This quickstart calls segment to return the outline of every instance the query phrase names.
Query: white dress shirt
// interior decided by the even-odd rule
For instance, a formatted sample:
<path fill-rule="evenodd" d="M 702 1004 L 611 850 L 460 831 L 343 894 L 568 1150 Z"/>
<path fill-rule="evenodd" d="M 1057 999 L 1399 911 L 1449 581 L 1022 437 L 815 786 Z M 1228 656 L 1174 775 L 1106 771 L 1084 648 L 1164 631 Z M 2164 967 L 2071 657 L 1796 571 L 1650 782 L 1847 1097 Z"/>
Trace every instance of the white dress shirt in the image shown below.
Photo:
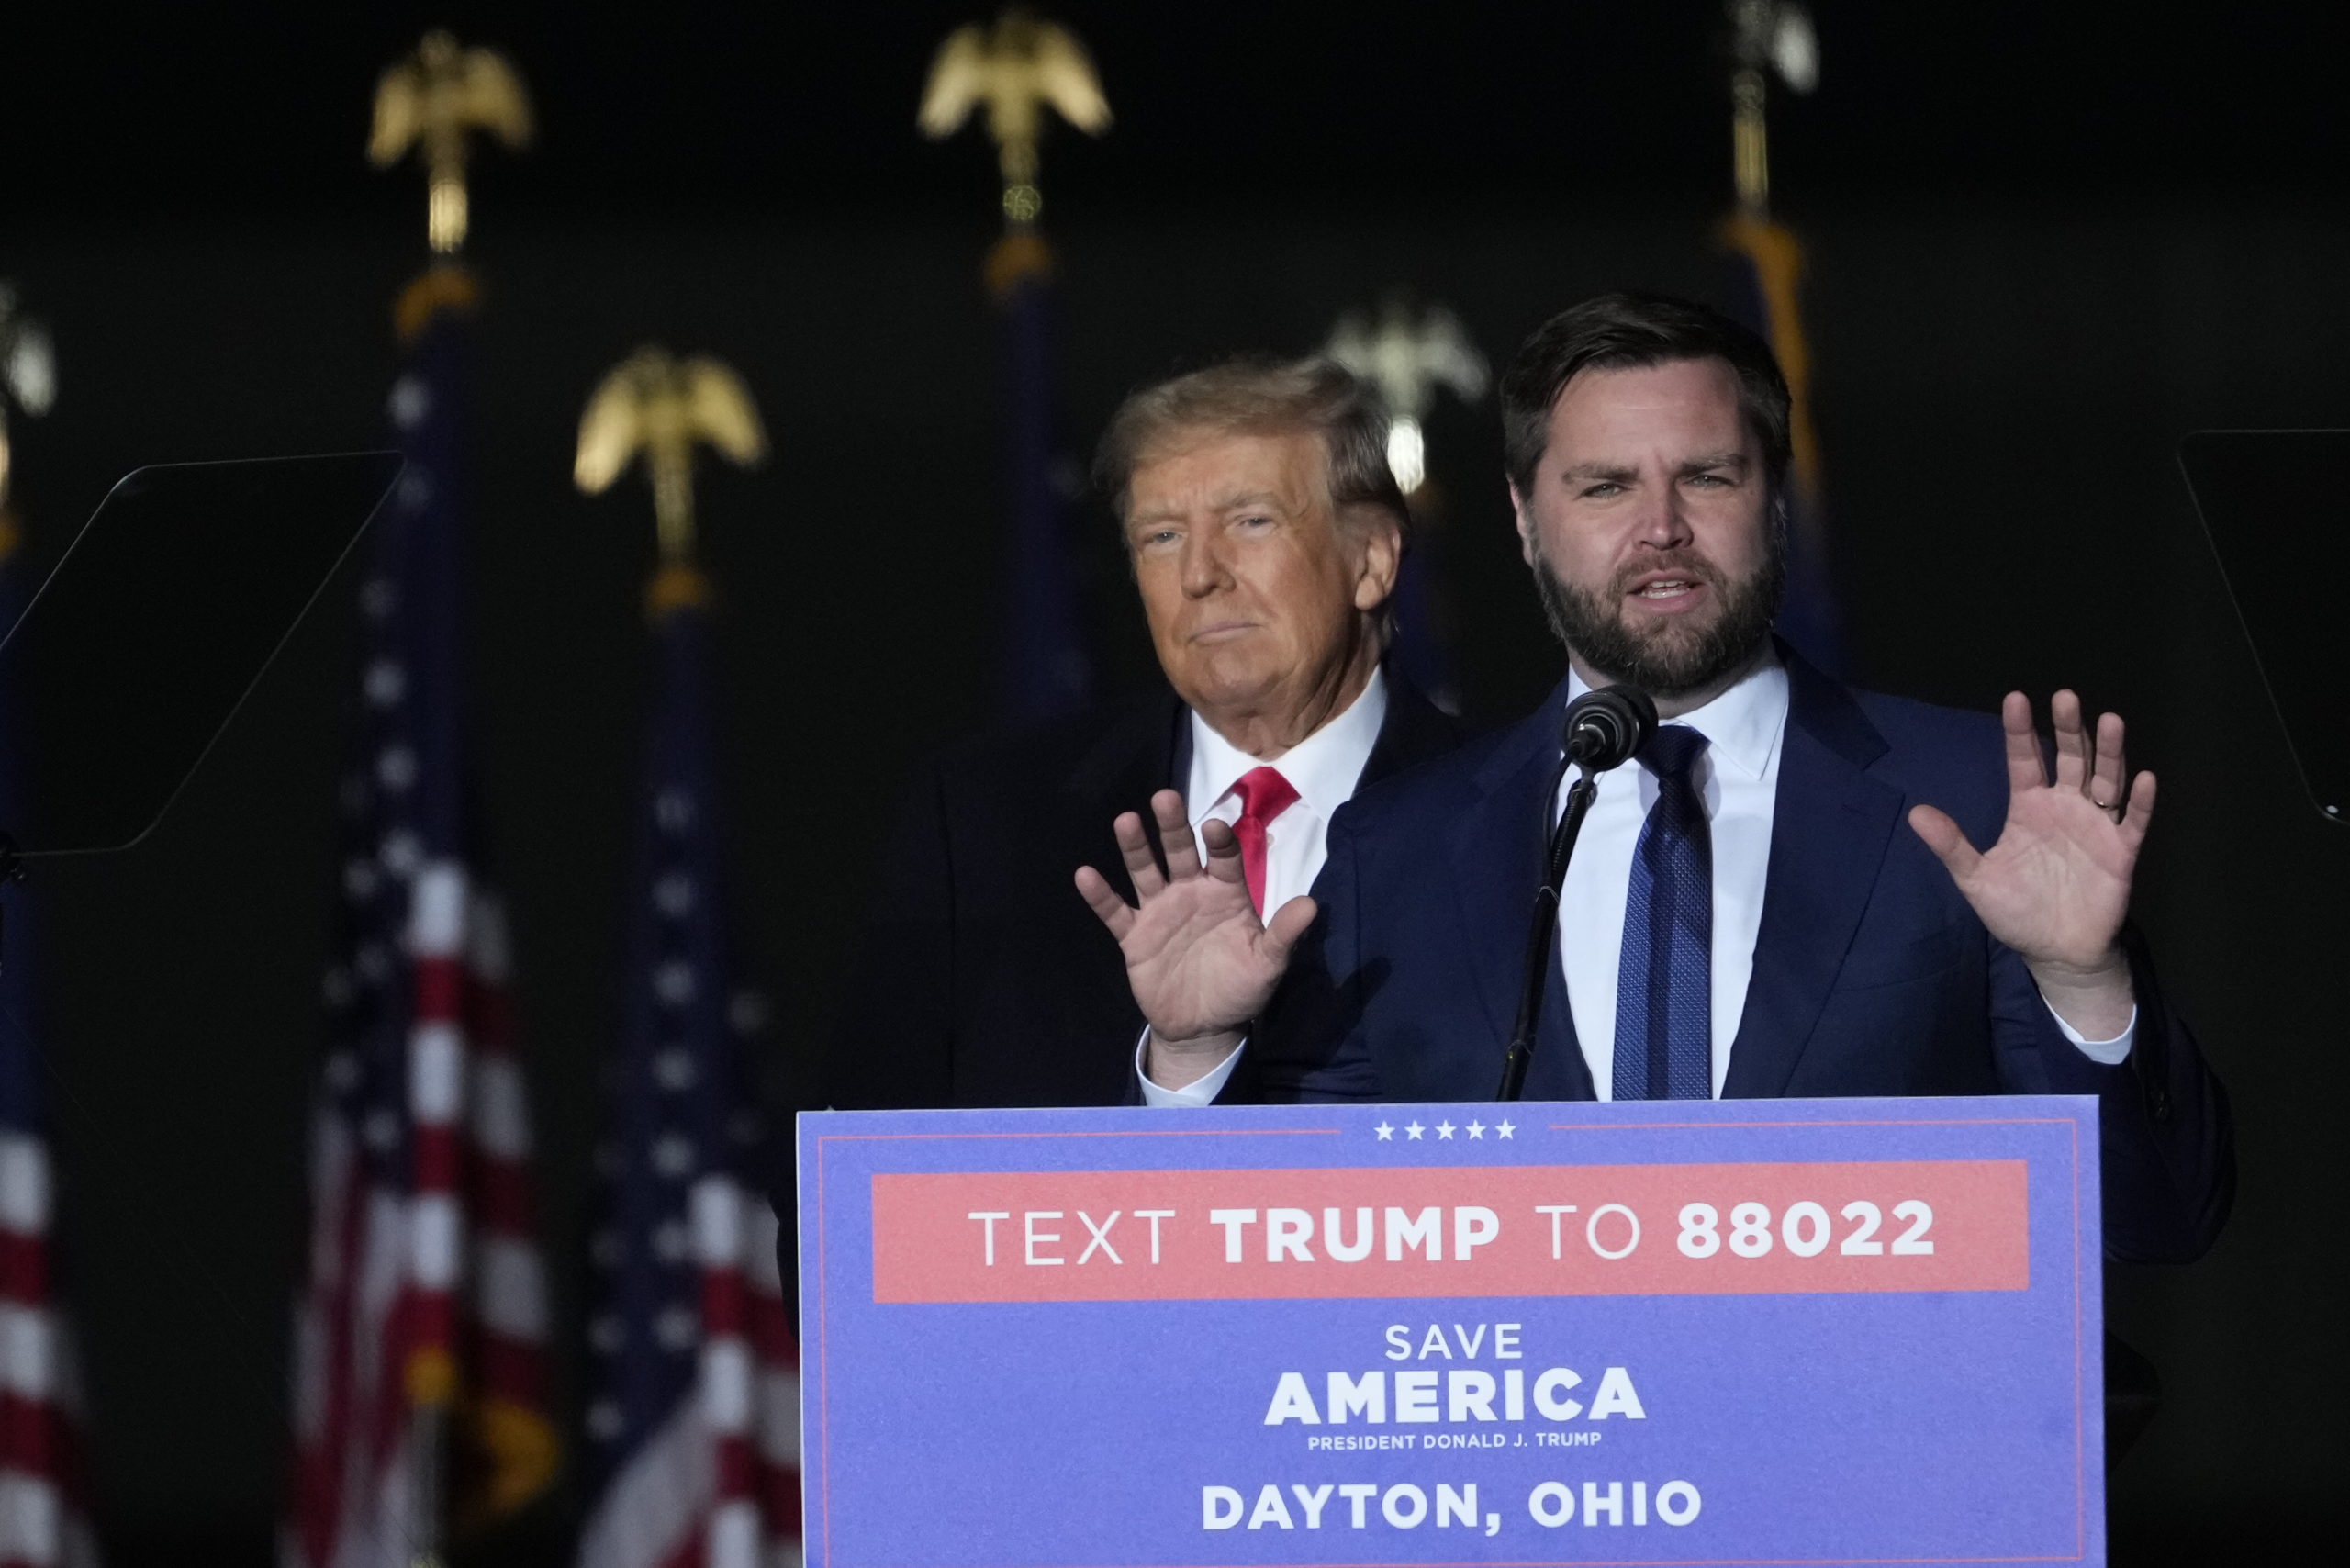
<path fill-rule="evenodd" d="M 1697 729 L 1709 743 L 1692 772 L 1708 819 L 1713 879 L 1710 1044 L 1712 1092 L 1720 1097 L 1752 971 L 1764 901 L 1779 770 L 1788 709 L 1788 677 L 1767 644 L 1756 665 L 1722 695 L 1672 722 Z M 1637 842 L 1660 790 L 1654 774 L 1637 761 L 1599 776 L 1597 791 L 1581 832 L 1563 890 L 1558 942 L 1572 1019 L 1596 1099 L 1611 1100 L 1615 1020 L 1625 914 Z M 1308 890 L 1326 858 L 1328 818 L 1350 796 L 1383 717 L 1384 694 L 1377 678 L 1355 705 L 1276 764 L 1298 789 L 1302 799 L 1268 829 L 1267 910 Z M 1231 823 L 1240 811 L 1230 786 L 1260 762 L 1227 744 L 1194 715 L 1190 814 L 1194 827 L 1212 815 Z M 1143 1073 L 1140 1047 L 1136 1062 L 1146 1103 L 1158 1107 L 1210 1104 L 1234 1071 L 1239 1048 L 1204 1077 L 1180 1090 L 1164 1089 Z M 2064 1036 L 2092 1059 L 2111 1066 L 2128 1058 L 2137 1015 L 2110 1041 L 2087 1041 L 2050 1009 Z M 1374 706 L 1354 740 L 1329 745 L 1326 773 L 1304 757 Z M 1589 689 L 1578 676 L 1570 676 L 1569 700 Z M 1552 805 L 1552 822 L 1562 808 L 1572 773 Z M 1295 857 L 1284 857 L 1284 834 Z"/>
<path fill-rule="evenodd" d="M 1718 1098 L 1742 1013 L 1761 921 L 1775 802 L 1779 756 L 1788 707 L 1787 677 L 1767 652 L 1764 663 L 1715 700 L 1675 721 L 1703 733 L 1708 743 L 1691 771 L 1709 824 L 1713 879 L 1710 1029 L 1712 1092 Z M 1562 892 L 1558 936 L 1569 1004 L 1597 1099 L 1611 1099 L 1615 1023 L 1626 909 L 1637 843 L 1660 790 L 1656 776 L 1637 761 L 1598 775 L 1596 794 L 1583 825 Z M 1551 808 L 1554 824 L 1575 774 L 1571 771 Z M 1570 701 L 1589 689 L 1579 677 L 1570 676 Z"/>
<path fill-rule="evenodd" d="M 1696 729 L 1709 743 L 1692 770 L 1709 824 L 1713 879 L 1710 1030 L 1712 1093 L 1719 1098 L 1742 1014 L 1762 914 L 1778 777 L 1788 710 L 1788 677 L 1767 644 L 1756 666 L 1727 690 L 1699 708 L 1669 722 Z M 1637 761 L 1598 776 L 1597 791 L 1580 834 L 1564 887 L 1558 940 L 1572 1020 L 1597 1100 L 1611 1100 L 1617 1006 L 1625 915 L 1637 843 L 1660 790 L 1655 774 Z M 2126 1058 L 2134 1036 L 2135 1011 L 2127 1027 L 2113 1041 L 2087 1042 L 2059 1016 L 2054 1019 L 2067 1038 L 2094 1060 L 2111 1066 Z M 1589 689 L 1579 676 L 1570 676 L 1569 700 Z M 1574 775 L 1571 773 L 1551 809 L 1554 823 Z"/>
<path fill-rule="evenodd" d="M 1242 777 L 1259 767 L 1273 766 L 1297 791 L 1298 799 L 1268 824 L 1263 912 L 1268 918 L 1287 901 L 1308 892 L 1326 860 L 1329 822 L 1353 794 L 1378 738 L 1388 707 L 1382 672 L 1375 669 L 1361 694 L 1344 711 L 1270 763 L 1238 749 L 1193 712 L 1190 715 L 1191 763 L 1185 790 L 1187 815 L 1195 833 L 1207 819 L 1236 823 L 1243 809 L 1235 787 Z M 1238 1048 L 1204 1077 L 1181 1089 L 1169 1090 L 1154 1083 L 1142 1070 L 1147 1030 L 1136 1063 L 1147 1105 L 1207 1105 L 1224 1087 L 1238 1059 Z"/>

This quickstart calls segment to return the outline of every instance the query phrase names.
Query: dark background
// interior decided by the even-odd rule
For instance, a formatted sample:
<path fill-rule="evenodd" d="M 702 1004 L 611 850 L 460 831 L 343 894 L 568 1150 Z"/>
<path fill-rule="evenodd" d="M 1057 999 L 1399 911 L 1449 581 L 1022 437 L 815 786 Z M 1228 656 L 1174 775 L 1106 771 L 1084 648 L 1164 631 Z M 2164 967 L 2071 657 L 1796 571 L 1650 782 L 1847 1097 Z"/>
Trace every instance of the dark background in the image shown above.
<path fill-rule="evenodd" d="M 565 6 L 55 8 L 9 18 L 0 154 L 0 264 L 59 341 L 62 398 L 48 420 L 15 421 L 20 511 L 49 554 L 133 465 L 375 444 L 395 359 L 388 303 L 422 258 L 420 178 L 371 174 L 361 157 L 375 73 L 434 22 L 507 49 L 534 89 L 540 145 L 481 162 L 471 259 L 484 279 L 475 639 L 485 803 L 513 905 L 561 1321 L 572 1323 L 599 1061 L 612 1040 L 642 698 L 650 509 L 635 480 L 589 502 L 567 480 L 576 413 L 599 373 L 646 338 L 728 357 L 757 395 L 776 448 L 764 469 L 704 474 L 705 553 L 722 594 L 727 770 L 749 946 L 778 1011 L 768 1090 L 787 1105 L 813 1080 L 848 920 L 898 772 L 918 750 L 988 720 L 1002 541 L 994 325 L 976 269 L 995 226 L 993 155 L 975 130 L 933 147 L 912 126 L 930 50 L 979 7 L 668 5 L 614 15 Z M 1977 4 L 1961 7 L 1822 3 L 1819 93 L 1773 96 L 1777 211 L 1804 234 L 1825 471 L 1854 673 L 1875 686 L 1974 706 L 2066 683 L 2132 719 L 2133 756 L 2165 780 L 2139 910 L 2237 1103 L 2243 1194 L 2226 1238 L 2190 1270 L 2109 1270 L 2112 1321 L 2162 1366 L 2168 1406 L 2112 1483 L 2117 1562 L 2154 1563 L 2334 1545 L 2345 1458 L 2344 1032 L 2350 843 L 2304 796 L 2173 460 L 2194 428 L 2350 425 L 2350 141 L 2337 78 L 2350 37 L 2341 6 Z M 1401 286 L 1450 303 L 1497 363 L 1552 309 L 1610 285 L 1711 292 L 1722 275 L 1707 237 L 1728 196 L 1727 100 L 1707 2 L 1511 5 L 1058 6 L 1091 46 L 1119 122 L 1098 144 L 1062 130 L 1046 144 L 1046 226 L 1061 257 L 1065 424 L 1080 448 L 1131 385 L 1229 348 L 1312 348 L 1337 316 Z M 303 1126 L 332 868 L 331 799 L 352 618 L 348 581 L 332 588 L 158 836 L 131 855 L 44 871 L 48 1051 L 102 1520 L 118 1563 L 264 1562 L 279 1503 L 285 1316 L 302 1249 Z M 1444 405 L 1429 431 L 1460 662 L 1473 718 L 1513 717 L 1558 673 L 1507 528 L 1492 407 Z M 1108 523 L 1091 514 L 1089 594 L 1114 685 L 1148 666 Z M 2275 571 L 2296 571 L 2295 538 L 2348 521 L 2339 489 L 2299 498 L 2275 518 Z"/>

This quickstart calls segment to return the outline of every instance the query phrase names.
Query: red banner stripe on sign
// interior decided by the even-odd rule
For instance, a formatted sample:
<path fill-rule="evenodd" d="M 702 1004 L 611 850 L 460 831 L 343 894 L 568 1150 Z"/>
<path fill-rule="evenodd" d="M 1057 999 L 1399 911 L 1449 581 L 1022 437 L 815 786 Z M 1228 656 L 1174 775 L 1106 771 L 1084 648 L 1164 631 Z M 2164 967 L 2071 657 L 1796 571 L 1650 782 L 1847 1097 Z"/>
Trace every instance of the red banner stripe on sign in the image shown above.
<path fill-rule="evenodd" d="M 1469 1168 L 1070 1171 L 882 1174 L 872 1177 L 874 1299 L 885 1303 L 2008 1291 L 2030 1285 L 2027 1166 L 2016 1160 Z"/>

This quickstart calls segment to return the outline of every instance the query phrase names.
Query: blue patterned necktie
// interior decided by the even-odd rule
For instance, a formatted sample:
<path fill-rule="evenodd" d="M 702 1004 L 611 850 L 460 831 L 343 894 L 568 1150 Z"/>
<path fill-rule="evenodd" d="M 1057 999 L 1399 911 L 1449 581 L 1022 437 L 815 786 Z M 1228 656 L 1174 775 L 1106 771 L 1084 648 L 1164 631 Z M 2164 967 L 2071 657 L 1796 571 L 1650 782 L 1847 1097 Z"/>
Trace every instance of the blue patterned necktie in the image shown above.
<path fill-rule="evenodd" d="M 1704 735 L 1684 724 L 1658 728 L 1639 756 L 1658 779 L 1659 791 L 1639 839 L 1629 880 L 1617 1002 L 1612 1099 L 1708 1099 L 1711 1094 L 1710 990 L 1711 856 L 1709 827 L 1691 770 L 1708 743 Z"/>

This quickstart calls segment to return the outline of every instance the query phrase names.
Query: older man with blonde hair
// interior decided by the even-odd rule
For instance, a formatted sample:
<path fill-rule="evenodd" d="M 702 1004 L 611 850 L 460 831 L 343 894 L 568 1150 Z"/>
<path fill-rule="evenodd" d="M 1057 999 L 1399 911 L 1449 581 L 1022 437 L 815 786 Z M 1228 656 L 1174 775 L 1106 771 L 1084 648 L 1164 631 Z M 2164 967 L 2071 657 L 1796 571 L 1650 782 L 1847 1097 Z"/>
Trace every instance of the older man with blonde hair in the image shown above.
<path fill-rule="evenodd" d="M 1102 441 L 1095 475 L 1120 528 L 1167 689 L 1119 706 L 968 745 L 922 771 L 911 791 L 877 890 L 828 1078 L 831 1103 L 845 1107 L 1116 1103 L 1141 1092 L 1155 1103 L 1205 1103 L 1222 1082 L 1214 1073 L 1173 1092 L 1136 1079 L 1135 1047 L 1144 1027 L 1120 957 L 1069 882 L 1078 866 L 1111 866 L 1104 887 L 1131 897 L 1109 823 L 1172 790 L 1193 828 L 1214 818 L 1237 834 L 1250 897 L 1266 911 L 1308 890 L 1321 869 L 1330 820 L 1360 786 L 1449 749 L 1460 739 L 1454 723 L 1382 662 L 1410 516 L 1385 459 L 1388 417 L 1369 388 L 1334 363 L 1232 360 L 1142 389 L 1119 408 Z"/>

